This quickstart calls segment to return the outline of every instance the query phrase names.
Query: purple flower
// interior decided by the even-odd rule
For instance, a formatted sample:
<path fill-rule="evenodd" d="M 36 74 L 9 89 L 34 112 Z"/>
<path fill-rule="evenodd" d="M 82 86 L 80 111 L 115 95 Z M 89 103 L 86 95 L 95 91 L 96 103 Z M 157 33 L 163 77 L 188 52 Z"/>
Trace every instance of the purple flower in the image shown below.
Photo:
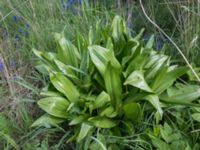
<path fill-rule="evenodd" d="M 18 31 L 19 33 L 23 33 L 23 29 L 21 28 L 19 28 Z"/>
<path fill-rule="evenodd" d="M 14 15 L 12 18 L 14 22 L 18 22 L 18 17 Z"/>
<path fill-rule="evenodd" d="M 67 1 L 61 0 L 61 3 L 64 10 L 66 10 L 72 5 L 77 3 L 81 5 L 82 4 L 82 0 L 67 0 L 69 1 L 65 0 Z"/>
<path fill-rule="evenodd" d="M 30 29 L 30 26 L 27 22 L 25 26 L 27 28 L 25 29 Z"/>
<path fill-rule="evenodd" d="M 0 72 L 3 71 L 4 71 L 4 64 L 0 59 Z"/>
<path fill-rule="evenodd" d="M 20 40 L 20 36 L 18 35 L 16 35 L 15 38 L 18 42 Z"/>
<path fill-rule="evenodd" d="M 162 40 L 157 40 L 156 44 L 156 48 L 157 50 L 161 50 L 163 46 L 163 42 L 160 41 Z"/>

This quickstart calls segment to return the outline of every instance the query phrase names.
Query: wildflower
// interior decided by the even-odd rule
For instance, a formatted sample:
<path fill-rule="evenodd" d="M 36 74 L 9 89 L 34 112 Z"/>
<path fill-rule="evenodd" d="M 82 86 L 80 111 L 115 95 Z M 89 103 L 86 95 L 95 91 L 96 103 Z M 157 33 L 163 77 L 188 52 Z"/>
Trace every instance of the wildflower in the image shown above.
<path fill-rule="evenodd" d="M 19 28 L 18 31 L 19 33 L 23 33 L 23 29 L 21 28 Z"/>
<path fill-rule="evenodd" d="M 72 4 L 76 3 L 76 0 L 68 0 L 68 4 L 70 5 L 74 5 Z"/>
<path fill-rule="evenodd" d="M 157 50 L 161 50 L 163 46 L 163 42 L 162 41 L 158 39 L 156 42 L 156 48 Z"/>
<path fill-rule="evenodd" d="M 4 64 L 0 59 L 0 72 L 3 71 L 4 71 Z"/>
<path fill-rule="evenodd" d="M 14 22 L 18 22 L 18 17 L 14 15 L 12 18 Z"/>
<path fill-rule="evenodd" d="M 27 22 L 25 26 L 26 28 L 27 29 L 29 30 L 30 28 L 30 26 Z"/>
<path fill-rule="evenodd" d="M 15 38 L 18 42 L 20 40 L 20 36 L 18 35 L 16 35 Z"/>
<path fill-rule="evenodd" d="M 61 0 L 61 3 L 64 10 L 66 10 L 72 5 L 78 3 L 81 5 L 82 4 L 82 0 L 69 0 L 67 1 Z"/>

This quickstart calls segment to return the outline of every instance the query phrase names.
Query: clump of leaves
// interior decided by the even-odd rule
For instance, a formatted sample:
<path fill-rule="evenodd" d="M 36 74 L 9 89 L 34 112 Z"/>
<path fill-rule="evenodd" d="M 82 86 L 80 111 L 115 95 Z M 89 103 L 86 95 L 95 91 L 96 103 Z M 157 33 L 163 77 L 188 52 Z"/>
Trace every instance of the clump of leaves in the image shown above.
<path fill-rule="evenodd" d="M 155 122 L 158 123 L 163 119 L 163 108 L 173 105 L 197 106 L 196 101 L 200 94 L 200 87 L 196 85 L 184 84 L 179 78 L 187 73 L 188 68 L 172 64 L 169 57 L 163 54 L 153 50 L 154 42 L 154 36 L 152 36 L 146 44 L 140 42 L 143 30 L 136 37 L 132 37 L 123 20 L 117 15 L 113 20 L 112 24 L 102 26 L 101 22 L 97 23 L 96 27 L 91 27 L 88 37 L 83 36 L 81 33 L 77 33 L 76 39 L 72 42 L 68 40 L 64 37 L 64 33 L 59 34 L 55 33 L 55 40 L 57 44 L 57 52 L 45 52 L 33 50 L 35 54 L 42 60 L 36 69 L 46 73 L 43 69 L 47 70 L 50 80 L 50 85 L 40 94 L 45 97 L 38 101 L 38 106 L 47 113 L 34 122 L 32 126 L 57 125 L 63 122 L 67 122 L 74 135 L 70 140 L 75 140 L 79 143 L 84 141 L 91 150 L 97 147 L 113 149 L 116 145 L 112 143 L 108 143 L 102 135 L 106 134 L 120 136 L 132 134 L 134 130 L 134 124 L 141 121 L 147 110 L 155 112 Z M 144 105 L 149 107 L 143 107 Z"/>
<path fill-rule="evenodd" d="M 162 150 L 166 150 L 170 149 L 171 150 L 182 149 L 189 150 L 193 149 L 195 150 L 199 149 L 199 143 L 196 143 L 190 144 L 192 140 L 189 138 L 188 140 L 183 134 L 182 136 L 182 132 L 175 127 L 173 128 L 167 123 L 165 122 L 163 126 L 159 125 L 154 127 L 153 130 L 154 131 L 149 131 L 148 136 L 149 136 L 153 146 L 157 148 L 155 149 Z"/>

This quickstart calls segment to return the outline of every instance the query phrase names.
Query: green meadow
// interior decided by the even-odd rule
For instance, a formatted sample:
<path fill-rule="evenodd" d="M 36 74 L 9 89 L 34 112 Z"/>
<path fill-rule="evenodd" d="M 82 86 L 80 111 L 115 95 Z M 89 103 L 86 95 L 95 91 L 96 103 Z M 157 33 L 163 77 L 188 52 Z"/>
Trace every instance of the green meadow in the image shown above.
<path fill-rule="evenodd" d="M 200 145 L 200 39 L 200 2 L 187 0 L 66 0 L 0 0 L 0 150 L 7 150 L 142 150 L 200 150 Z"/>

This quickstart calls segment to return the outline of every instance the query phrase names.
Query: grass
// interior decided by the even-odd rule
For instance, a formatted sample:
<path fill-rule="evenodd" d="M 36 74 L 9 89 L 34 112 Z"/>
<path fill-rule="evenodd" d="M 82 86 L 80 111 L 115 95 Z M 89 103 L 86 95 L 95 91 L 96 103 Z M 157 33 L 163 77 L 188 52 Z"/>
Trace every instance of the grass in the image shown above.
<path fill-rule="evenodd" d="M 1 72 L 1 83 L 1 95 L 6 98 L 1 100 L 3 114 L 10 122 L 13 126 L 9 128 L 11 137 L 24 149 L 33 149 L 41 147 L 48 147 L 48 141 L 51 134 L 55 132 L 60 132 L 59 129 L 55 129 L 51 130 L 43 129 L 34 130 L 30 128 L 34 118 L 40 114 L 40 112 L 34 104 L 41 87 L 47 86 L 48 80 L 41 76 L 33 67 L 35 65 L 36 59 L 32 54 L 31 50 L 33 47 L 41 50 L 54 50 L 53 35 L 54 32 L 60 32 L 64 31 L 68 36 L 69 39 L 73 39 L 74 35 L 78 30 L 87 34 L 87 30 L 92 25 L 96 24 L 97 20 L 103 17 L 108 21 L 111 15 L 107 11 L 101 12 L 100 8 L 96 8 L 99 10 L 93 10 L 93 8 L 82 11 L 81 10 L 87 8 L 75 7 L 66 11 L 62 9 L 60 1 L 56 0 L 52 0 L 42 1 L 38 0 L 33 2 L 29 0 L 25 1 L 21 0 L 14 0 L 12 1 L 7 1 L 1 2 L 3 8 L 0 13 L 2 17 L 1 21 L 2 35 L 6 32 L 6 36 L 1 38 L 1 57 L 4 61 L 4 66 L 7 70 L 8 73 L 7 77 L 4 72 Z M 5 149 L 5 144 L 9 145 L 9 141 L 4 138 L 2 145 Z M 28 31 L 28 37 L 19 31 L 19 28 L 25 32 Z M 10 67 L 9 60 L 13 61 L 15 68 Z M 58 148 L 64 141 L 59 141 L 57 146 Z M 29 25 L 29 30 L 25 29 L 27 24 Z M 32 143 L 37 147 L 31 147 Z M 15 80 L 11 79 L 14 75 Z M 8 146 L 9 150 L 12 146 Z"/>
<path fill-rule="evenodd" d="M 98 2 L 97 6 L 93 4 L 82 7 L 73 6 L 68 10 L 64 10 L 59 0 L 47 0 L 43 1 L 39 0 L 10 0 L 12 1 L 4 0 L 0 3 L 0 59 L 4 66 L 4 70 L 0 72 L 0 108 L 1 112 L 0 117 L 0 136 L 3 140 L 0 143 L 0 149 L 10 149 L 13 147 L 19 148 L 15 145 L 19 145 L 23 149 L 50 149 L 66 149 L 66 141 L 69 137 L 68 133 L 64 134 L 59 128 L 47 129 L 49 128 L 38 128 L 34 129 L 30 127 L 34 120 L 42 113 L 35 104 L 41 88 L 46 86 L 49 82 L 47 78 L 39 73 L 34 67 L 37 61 L 31 50 L 33 47 L 42 50 L 55 51 L 55 44 L 53 40 L 53 32 L 64 32 L 68 39 L 73 40 L 78 31 L 87 35 L 89 27 L 95 25 L 97 21 L 103 18 L 105 25 L 112 19 L 115 14 L 119 14 L 127 19 L 127 6 L 120 8 L 116 8 L 116 3 L 113 1 L 108 1 Z M 189 61 L 195 66 L 199 66 L 199 39 L 200 21 L 199 19 L 200 5 L 197 1 L 189 1 L 183 2 L 179 0 L 175 3 L 165 0 L 158 3 L 156 0 L 145 1 L 145 7 L 153 20 L 160 25 L 181 48 Z M 175 127 L 187 132 L 191 130 L 186 136 L 192 138 L 190 142 L 198 148 L 199 136 L 199 124 L 192 119 L 191 115 L 196 110 L 187 109 L 187 112 L 175 113 L 173 108 L 166 111 L 167 117 Z M 153 33 L 157 36 L 158 41 L 167 42 L 164 36 L 157 31 L 146 19 L 143 15 L 138 3 L 133 3 L 133 10 L 132 33 L 138 32 L 142 27 L 146 27 L 145 35 L 148 36 Z M 119 138 L 119 143 L 125 140 L 124 144 L 130 147 L 140 147 L 137 149 L 142 149 L 139 144 L 147 137 L 142 137 L 140 141 L 133 141 L 137 138 L 125 139 L 122 140 L 118 137 L 113 137 L 115 140 Z M 141 126 L 140 131 L 138 134 L 154 125 L 150 115 Z M 180 61 L 180 56 L 172 46 L 168 43 L 168 48 L 164 51 Z M 149 143 L 147 143 L 146 149 L 150 149 Z M 17 16 L 18 21 L 15 21 L 15 16 Z M 186 126 L 182 125 L 186 122 Z M 181 133 L 184 135 L 187 133 Z"/>

